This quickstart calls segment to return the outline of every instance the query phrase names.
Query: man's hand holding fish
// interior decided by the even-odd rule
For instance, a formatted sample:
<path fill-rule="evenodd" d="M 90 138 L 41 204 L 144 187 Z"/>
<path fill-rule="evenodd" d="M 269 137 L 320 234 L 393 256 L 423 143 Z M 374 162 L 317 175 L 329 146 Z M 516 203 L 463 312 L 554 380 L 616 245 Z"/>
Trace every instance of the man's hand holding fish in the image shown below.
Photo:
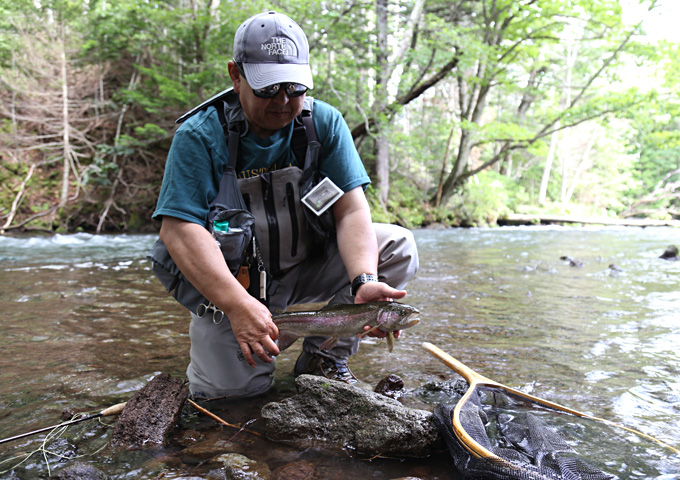
<path fill-rule="evenodd" d="M 392 302 L 396 300 L 404 298 L 407 294 L 406 290 L 399 290 L 394 288 L 383 282 L 368 282 L 360 287 L 357 291 L 355 299 L 355 304 L 383 301 Z M 369 326 L 365 326 L 364 330 L 367 336 L 379 338 L 383 338 L 387 337 L 389 333 L 378 329 L 373 329 Z M 402 330 L 397 330 L 393 332 L 393 338 L 398 338 Z"/>

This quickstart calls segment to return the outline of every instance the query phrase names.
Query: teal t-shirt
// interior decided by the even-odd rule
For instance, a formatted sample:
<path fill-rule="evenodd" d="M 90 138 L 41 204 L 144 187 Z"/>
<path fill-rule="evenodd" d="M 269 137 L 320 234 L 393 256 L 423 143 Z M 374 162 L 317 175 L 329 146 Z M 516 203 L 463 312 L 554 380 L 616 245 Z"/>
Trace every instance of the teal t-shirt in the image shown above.
<path fill-rule="evenodd" d="M 215 107 L 197 113 L 185 121 L 176 132 L 167 159 L 161 190 L 153 218 L 157 220 L 166 215 L 205 226 L 211 201 L 216 197 L 224 167 L 228 162 L 228 149 Z M 319 160 L 321 176 L 328 177 L 345 192 L 371 183 L 353 142 L 349 128 L 338 110 L 322 101 L 314 100 L 313 119 L 319 141 L 321 145 Z M 293 129 L 291 124 L 265 140 L 249 132 L 242 136 L 240 147 L 241 159 L 236 167 L 239 178 L 247 178 L 264 172 L 292 166 L 300 167 L 290 146 Z"/>

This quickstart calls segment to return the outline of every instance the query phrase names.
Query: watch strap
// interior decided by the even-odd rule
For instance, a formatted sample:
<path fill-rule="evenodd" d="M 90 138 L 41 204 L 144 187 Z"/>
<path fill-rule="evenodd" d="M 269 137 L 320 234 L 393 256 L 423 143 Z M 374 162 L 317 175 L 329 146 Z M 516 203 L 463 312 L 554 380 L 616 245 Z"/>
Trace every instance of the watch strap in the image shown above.
<path fill-rule="evenodd" d="M 353 296 L 356 296 L 357 291 L 360 286 L 366 283 L 371 282 L 377 282 L 378 280 L 377 275 L 362 273 L 362 274 L 354 278 L 351 284 L 350 294 Z"/>

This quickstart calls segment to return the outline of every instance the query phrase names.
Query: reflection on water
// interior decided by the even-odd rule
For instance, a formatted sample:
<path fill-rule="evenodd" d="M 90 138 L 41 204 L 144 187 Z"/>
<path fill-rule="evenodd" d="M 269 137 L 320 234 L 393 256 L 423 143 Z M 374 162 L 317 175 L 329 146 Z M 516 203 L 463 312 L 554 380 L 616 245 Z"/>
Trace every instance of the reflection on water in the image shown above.
<path fill-rule="evenodd" d="M 457 229 L 415 232 L 421 257 L 421 269 L 405 301 L 421 309 L 421 324 L 404 332 L 389 355 L 383 341 L 368 339 L 350 363 L 356 375 L 372 384 L 391 373 L 399 375 L 413 392 L 402 400 L 409 405 L 430 410 L 443 398 L 417 389 L 422 384 L 456 377 L 443 365 L 423 351 L 419 344 L 428 340 L 493 380 L 581 411 L 619 422 L 679 447 L 680 407 L 680 263 L 657 259 L 669 244 L 680 245 L 680 231 L 668 228 L 535 228 Z M 183 378 L 188 358 L 188 320 L 183 309 L 168 298 L 150 270 L 144 255 L 156 237 L 141 235 L 97 236 L 81 234 L 49 237 L 0 237 L 0 352 L 0 439 L 60 422 L 61 410 L 77 408 L 95 411 L 128 398 L 160 371 Z M 348 453 L 329 456 L 314 452 L 300 452 L 241 434 L 234 442 L 233 449 L 274 467 L 296 460 L 308 460 L 325 479 L 349 472 L 356 478 L 390 479 L 410 475 L 426 478 L 448 478 L 446 460 L 406 461 L 362 459 Z M 230 438 L 233 433 L 186 409 L 177 436 L 166 450 L 109 458 L 101 454 L 83 459 L 101 467 L 114 478 L 152 478 L 164 472 L 166 479 L 201 473 L 200 461 L 178 452 L 197 436 L 207 443 Z M 262 404 L 295 392 L 290 372 L 299 350 L 299 344 L 279 356 L 275 392 L 249 405 L 214 406 L 216 413 L 234 424 L 256 417 Z M 105 442 L 110 430 L 93 422 L 72 427 L 49 449 L 69 455 L 94 453 Z M 5 473 L 1 478 L 48 478 L 45 460 L 36 455 L 13 474 Z M 43 437 L 39 435 L 0 446 L 0 462 L 38 447 Z M 566 255 L 583 263 L 580 267 L 570 266 Z M 59 457 L 49 457 L 51 469 L 59 465 Z M 0 464 L 2 472 L 16 462 Z"/>

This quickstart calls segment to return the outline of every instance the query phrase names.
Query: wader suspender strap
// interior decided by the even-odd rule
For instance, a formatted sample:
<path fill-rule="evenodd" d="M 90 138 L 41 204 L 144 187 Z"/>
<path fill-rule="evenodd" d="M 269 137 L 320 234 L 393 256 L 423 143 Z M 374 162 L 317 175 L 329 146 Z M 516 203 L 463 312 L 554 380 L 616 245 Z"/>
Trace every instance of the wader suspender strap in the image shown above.
<path fill-rule="evenodd" d="M 305 159 L 308 147 L 311 142 L 317 140 L 316 134 L 311 115 L 311 111 L 303 110 L 301 114 L 295 118 L 291 143 L 291 147 L 301 169 L 306 168 Z"/>
<path fill-rule="evenodd" d="M 316 134 L 316 131 L 314 126 L 311 111 L 304 110 L 300 116 L 304 125 L 305 125 L 307 134 L 307 144 L 318 141 Z"/>
<path fill-rule="evenodd" d="M 291 142 L 291 147 L 300 167 L 304 169 L 308 165 L 305 165 L 305 159 L 308 146 L 310 143 L 318 141 L 312 117 L 311 111 L 307 110 L 303 110 L 301 114 L 294 119 L 294 127 Z M 220 123 L 223 129 L 228 149 L 229 159 L 229 163 L 228 167 L 235 169 L 240 137 L 243 126 L 242 122 L 237 122 L 233 126 L 228 124 L 224 110 L 227 108 L 227 103 L 223 102 L 222 106 L 215 105 Z M 315 168 L 317 163 L 318 157 L 316 157 L 314 163 Z"/>
<path fill-rule="evenodd" d="M 242 125 L 242 122 L 236 122 L 232 125 L 228 124 L 226 118 L 224 110 L 227 106 L 226 101 L 221 105 L 215 105 L 220 123 L 223 129 L 228 148 L 228 154 L 229 156 L 228 163 L 225 167 L 225 171 L 230 170 L 235 172 L 235 168 L 237 160 L 239 142 Z M 229 181 L 227 181 L 227 176 L 223 174 L 217 196 L 210 205 L 217 205 L 221 204 L 226 208 L 225 202 L 226 202 L 225 194 L 226 188 L 229 188 Z"/>
<path fill-rule="evenodd" d="M 220 123 L 223 129 L 228 148 L 229 159 L 228 168 L 235 169 L 238 151 L 238 147 L 242 126 L 242 122 L 237 122 L 233 125 L 228 124 L 224 110 L 228 107 L 225 101 L 222 105 L 215 105 Z"/>
<path fill-rule="evenodd" d="M 309 111 L 304 111 L 300 116 L 305 127 L 305 135 L 307 142 L 306 142 L 305 154 L 308 147 L 314 143 L 318 143 L 316 132 L 311 114 Z M 319 175 L 318 160 L 318 147 L 314 150 L 316 154 L 310 156 L 310 165 L 305 164 L 306 159 L 301 164 L 304 170 L 312 173 L 318 176 Z M 305 156 L 301 157 L 305 159 Z"/>
<path fill-rule="evenodd" d="M 318 154 L 319 146 L 311 112 L 312 111 L 304 110 L 296 119 L 291 147 L 295 150 L 297 147 L 301 152 L 302 156 L 298 156 L 298 150 L 295 151 L 299 164 L 303 170 L 303 175 L 300 183 L 304 186 L 310 186 L 310 179 L 314 185 L 319 175 L 318 160 Z M 307 150 L 311 144 L 316 144 L 311 155 L 307 158 Z M 311 221 L 315 220 L 314 215 L 306 217 Z M 298 144 L 304 142 L 304 151 Z M 302 196 L 306 191 L 301 193 Z M 306 163 L 309 159 L 309 164 Z"/>

